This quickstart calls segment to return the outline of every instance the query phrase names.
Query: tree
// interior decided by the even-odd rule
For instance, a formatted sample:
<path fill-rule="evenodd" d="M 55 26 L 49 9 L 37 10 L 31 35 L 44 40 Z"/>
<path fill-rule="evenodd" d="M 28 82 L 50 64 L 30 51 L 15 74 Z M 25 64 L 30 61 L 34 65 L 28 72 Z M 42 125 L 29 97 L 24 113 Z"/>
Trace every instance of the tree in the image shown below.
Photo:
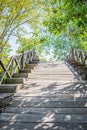
<path fill-rule="evenodd" d="M 7 42 L 4 48 L 2 53 L 0 53 L 0 59 L 6 67 L 7 63 L 8 65 L 9 58 L 9 56 L 8 58 L 9 54 L 12 50 L 11 51 L 11 47 L 10 43 Z M 0 67 L 0 72 L 1 74 L 3 70 L 1 66 Z M 4 43 L 3 42 L 3 44 L 4 44 Z"/>
<path fill-rule="evenodd" d="M 48 30 L 52 33 L 56 35 L 60 35 L 60 34 L 64 33 L 69 37 L 71 41 L 76 41 L 76 44 L 79 39 L 79 47 L 81 44 L 81 48 L 83 46 L 83 42 L 86 42 L 87 40 L 87 4 L 85 0 L 81 1 L 83 0 L 69 0 L 71 1 L 63 0 L 58 0 L 60 1 L 55 0 L 51 0 L 50 4 L 51 2 L 50 8 L 51 6 L 50 14 L 47 18 L 46 16 L 46 20 L 44 21 L 44 25 L 47 26 Z M 87 50 L 87 45 L 86 48 Z"/>
<path fill-rule="evenodd" d="M 20 45 L 17 52 L 20 53 L 24 51 L 27 51 L 32 49 L 37 48 L 37 46 L 40 44 L 39 41 L 40 43 L 39 39 L 33 37 L 29 38 L 24 37 L 20 37 L 18 40 L 18 43 L 20 43 Z"/>
<path fill-rule="evenodd" d="M 5 47 L 6 43 L 8 42 L 11 35 L 16 35 L 17 37 L 16 32 L 17 32 L 19 27 L 24 24 L 26 23 L 28 24 L 32 23 L 32 25 L 34 21 L 34 23 L 38 23 L 39 21 L 40 16 L 42 12 L 40 9 L 43 1 L 41 0 L 38 1 L 34 0 L 35 1 L 29 0 L 18 0 L 12 1 L 14 0 L 10 1 L 12 0 L 1 0 L 0 3 L 0 26 L 1 24 L 0 29 L 0 44 L 1 44 L 0 48 L 0 52 L 2 52 L 4 47 Z M 2 44 L 3 42 L 4 40 L 4 44 Z"/>

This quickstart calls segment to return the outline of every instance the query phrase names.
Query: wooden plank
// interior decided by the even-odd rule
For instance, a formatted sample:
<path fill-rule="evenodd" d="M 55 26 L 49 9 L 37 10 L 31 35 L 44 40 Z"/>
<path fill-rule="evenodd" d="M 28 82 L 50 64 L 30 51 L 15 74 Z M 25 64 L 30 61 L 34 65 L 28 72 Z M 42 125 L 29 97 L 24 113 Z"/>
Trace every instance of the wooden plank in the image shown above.
<path fill-rule="evenodd" d="M 80 94 L 84 94 L 84 92 L 86 93 L 87 92 L 85 87 L 84 91 L 83 93 L 83 85 L 81 90 L 81 88 L 74 89 L 72 88 L 69 89 L 68 87 L 63 88 L 65 87 L 62 86 L 58 88 L 54 87 L 52 89 L 48 89 L 50 88 L 45 86 L 41 87 L 40 86 L 38 87 L 39 86 L 34 87 L 36 88 L 32 87 L 33 88 L 26 86 L 22 88 L 22 90 L 18 91 L 21 93 L 22 92 L 26 93 L 27 91 L 27 94 L 30 93 L 28 94 L 32 93 L 36 93 L 41 92 L 41 93 L 45 92 L 49 92 L 53 93 L 50 91 L 54 90 L 54 92 L 59 93 L 63 93 L 63 94 L 68 92 L 72 92 L 73 94 L 73 92 L 77 94 L 77 93 Z M 50 85 L 50 87 L 51 87 L 51 86 Z M 79 87 L 79 86 L 78 85 L 78 87 Z M 44 91 L 41 91 L 42 90 Z"/>
<path fill-rule="evenodd" d="M 46 115 L 36 114 L 22 114 L 8 113 L 2 113 L 0 116 L 0 121 L 12 121 L 27 122 L 33 123 L 38 122 L 36 123 L 41 122 L 45 123 L 50 122 L 55 123 L 53 122 L 58 123 L 63 123 L 61 122 L 66 123 L 66 122 L 69 123 L 87 123 L 87 115 L 83 114 L 78 114 L 74 115 L 70 114 L 69 115 L 65 114 L 50 114 L 50 113 Z"/>
<path fill-rule="evenodd" d="M 61 91 L 53 92 L 41 92 L 37 93 L 39 92 L 31 93 L 33 92 L 29 93 L 28 91 L 26 92 L 20 92 L 15 96 L 20 97 L 18 96 L 27 97 L 36 97 L 37 96 L 42 97 L 40 96 L 47 97 L 58 97 L 56 98 L 60 97 L 57 95 L 62 94 L 64 93 Z M 76 92 L 74 91 L 75 92 L 69 91 L 64 92 L 66 94 L 74 94 Z M 77 99 L 75 98 L 79 99 L 81 97 L 76 97 L 71 99 Z M 87 90 L 86 93 L 87 95 Z M 78 94 L 77 92 L 76 94 Z M 82 94 L 83 94 L 83 93 L 82 92 Z"/>
<path fill-rule="evenodd" d="M 18 77 L 23 78 L 27 78 L 31 75 L 28 73 L 14 73 L 13 77 L 16 78 L 20 78 Z"/>
<path fill-rule="evenodd" d="M 86 87 L 87 89 L 87 83 L 83 82 L 62 82 L 58 81 L 60 82 L 57 82 L 53 81 L 55 82 L 49 81 L 50 82 L 42 81 L 44 82 L 40 81 L 39 82 L 31 81 L 33 82 L 27 81 L 29 82 L 25 84 L 23 89 L 21 91 L 20 89 L 19 95 L 21 94 L 22 96 L 26 95 L 27 96 L 36 96 L 34 95 L 38 96 L 43 95 L 41 94 L 47 93 L 47 96 L 49 96 L 49 92 L 50 93 L 52 97 L 52 93 L 56 93 L 55 94 L 56 97 L 59 93 L 62 94 L 60 93 L 64 94 L 67 93 L 71 93 L 75 94 L 74 97 L 77 96 L 79 96 L 80 98 L 81 94 L 86 95 L 83 93 L 87 93 Z"/>
<path fill-rule="evenodd" d="M 11 78 L 11 76 L 8 71 L 11 61 L 12 62 L 12 58 L 7 66 L 7 68 L 5 67 L 1 60 L 0 61 L 0 65 L 3 69 L 4 71 L 1 76 L 0 83 L 1 84 L 2 83 L 4 78 L 6 75 L 10 78 Z"/>
<path fill-rule="evenodd" d="M 41 81 L 45 80 L 49 81 L 48 80 L 58 81 L 62 80 L 60 81 L 77 81 L 77 79 L 69 77 L 39 77 L 41 78 L 35 77 L 31 77 L 28 79 L 32 80 L 36 80 L 37 81 L 41 80 Z"/>
<path fill-rule="evenodd" d="M 7 106 L 12 99 L 13 98 L 13 94 L 11 93 L 2 93 L 4 94 L 0 94 L 0 112 Z"/>
<path fill-rule="evenodd" d="M 23 51 L 21 55 L 20 66 L 21 69 L 24 69 L 25 62 L 24 57 L 25 56 L 24 51 Z"/>
<path fill-rule="evenodd" d="M 30 96 L 28 97 L 33 96 L 31 97 L 36 96 L 41 96 L 52 97 L 50 96 L 54 97 L 58 97 L 59 94 L 75 94 L 79 95 L 78 94 L 84 94 L 83 90 L 81 93 L 80 92 L 79 90 L 81 89 L 77 90 L 79 91 L 73 90 L 64 90 L 60 88 L 59 89 L 55 89 L 56 92 L 53 92 L 52 94 L 52 92 L 48 90 L 48 92 L 40 92 L 42 91 L 38 88 L 37 90 L 35 89 L 36 90 L 32 89 L 34 90 L 29 89 L 28 88 L 26 93 L 26 90 L 23 89 L 19 91 L 18 95 L 15 95 L 17 96 L 21 95 L 19 96 L 26 96 L 24 97 Z M 86 95 L 87 93 L 87 91 L 85 90 Z M 78 98 L 79 98 L 78 96 L 77 99 Z M 43 89 L 43 88 L 42 87 L 42 89 Z M 30 91 L 29 92 L 29 90 L 30 90 Z M 24 92 L 23 93 L 23 91 L 24 91 Z M 46 95 L 46 93 L 47 93 L 47 94 Z M 52 95 L 49 95 L 50 94 Z M 74 98 L 73 97 L 73 99 L 74 99 Z M 76 97 L 75 97 L 75 98 L 76 98 Z"/>
<path fill-rule="evenodd" d="M 0 99 L 5 99 L 10 96 L 14 94 L 12 93 L 3 93 L 1 94 L 0 92 Z"/>
<path fill-rule="evenodd" d="M 36 108 L 22 107 L 12 107 L 8 106 L 4 111 L 6 113 L 15 113 L 28 114 L 26 113 L 31 114 L 42 114 L 43 115 L 44 114 L 45 115 L 49 113 L 54 114 L 87 114 L 87 108 Z"/>
<path fill-rule="evenodd" d="M 80 94 L 60 94 L 56 95 L 55 93 L 54 97 L 49 96 L 41 97 L 43 96 L 24 96 L 26 97 L 22 96 L 19 97 L 15 95 L 14 100 L 17 101 L 31 101 L 32 99 L 32 102 L 35 101 L 33 102 L 37 101 L 35 102 L 40 101 L 86 101 L 87 99 L 87 95 L 85 94 L 81 96 Z M 34 94 L 36 94 L 35 92 Z M 39 95 L 39 93 L 37 94 Z"/>
<path fill-rule="evenodd" d="M 40 87 L 39 88 L 38 86 L 34 88 L 33 86 L 32 89 L 27 87 L 25 88 L 27 89 L 22 88 L 24 89 L 20 90 L 17 96 L 19 95 L 24 96 L 22 95 L 29 96 L 49 96 L 47 97 L 54 95 L 52 96 L 57 96 L 58 98 L 58 95 L 62 94 L 60 95 L 65 94 L 63 95 L 68 94 L 68 95 L 71 94 L 75 94 L 71 96 L 74 98 L 74 99 L 82 97 L 81 95 L 83 95 L 83 97 L 84 97 L 87 92 L 86 87 L 85 90 L 83 86 L 82 90 L 81 88 L 73 89 L 74 88 L 69 88 L 71 89 L 62 87 L 57 88 L 53 87 L 54 88 L 49 89 L 49 86 L 48 88 L 44 87 L 44 86 L 40 88 Z M 84 90 L 84 91 L 83 93 L 83 88 Z M 85 92 L 85 94 L 84 93 Z"/>
<path fill-rule="evenodd" d="M 27 123 L 19 122 L 15 122 L 11 121 L 13 122 L 0 122 L 0 126 L 1 130 L 13 130 L 11 129 L 20 130 L 35 130 L 33 129 L 38 130 L 86 130 L 87 126 L 87 124 L 82 123 L 84 124 L 80 123 L 39 123 L 41 122 L 37 123 L 31 123 L 25 122 Z"/>
<path fill-rule="evenodd" d="M 0 64 L 4 71 L 2 78 L 3 81 L 4 76 L 7 74 L 8 77 L 11 77 L 9 73 L 8 74 L 8 69 L 10 64 L 12 61 L 12 59 L 10 59 L 10 61 L 6 69 L 6 67 L 5 67 L 1 60 L 0 59 Z"/>
<path fill-rule="evenodd" d="M 33 71 L 32 74 L 32 75 L 36 74 L 37 75 L 67 75 L 65 76 L 69 75 L 73 75 L 72 72 L 67 72 L 69 71 L 65 72 L 59 71 L 60 72 L 56 71 L 45 71 L 41 72 L 37 71 Z"/>
<path fill-rule="evenodd" d="M 42 83 L 43 81 L 44 85 L 46 83 L 56 83 L 54 82 L 59 83 L 86 83 L 86 81 L 80 80 L 51 80 L 53 79 L 49 80 L 45 79 L 46 80 L 39 79 L 41 80 L 37 79 L 31 79 L 27 80 L 26 84 L 23 85 L 27 85 L 30 84 L 28 85 L 33 84 Z"/>
<path fill-rule="evenodd" d="M 62 96 L 64 97 L 58 96 L 56 98 L 56 96 L 52 98 L 53 97 L 45 97 L 44 95 L 44 98 L 40 98 L 39 96 L 39 98 L 35 97 L 31 97 L 31 98 L 30 100 L 28 96 L 27 99 L 25 95 L 25 97 L 22 97 L 26 99 L 21 100 L 23 99 L 16 99 L 18 100 L 15 99 L 16 102 L 17 100 L 20 101 L 24 101 L 29 100 L 27 101 L 32 100 L 32 102 L 38 102 L 36 101 L 40 102 L 43 101 L 41 102 L 45 101 L 43 102 L 48 101 L 55 101 L 53 102 L 62 101 L 70 101 L 74 102 L 75 101 L 79 101 L 86 102 L 87 101 L 87 97 L 82 97 L 84 98 L 80 97 L 76 98 L 72 97 L 74 98 L 68 96 L 66 97 Z M 17 96 L 17 98 L 18 98 L 18 97 Z"/>
<path fill-rule="evenodd" d="M 21 84 L 26 82 L 26 79 L 24 78 L 8 78 L 7 80 L 7 84 Z"/>
<path fill-rule="evenodd" d="M 66 107 L 67 108 L 71 107 L 69 108 L 75 108 L 73 107 L 80 108 L 78 107 L 83 108 L 83 107 L 86 108 L 87 106 L 87 105 L 86 101 L 67 101 L 69 100 L 65 101 L 50 101 L 46 100 L 40 101 L 31 101 L 33 100 L 29 101 L 28 100 L 24 101 L 17 101 L 13 100 L 15 101 L 11 102 L 10 106 L 13 107 L 17 107 L 15 106 L 19 107 L 17 106 L 22 107 L 38 107 L 36 108 L 40 107 L 43 108 L 41 107 L 51 108 L 49 107 L 55 108 L 53 107 L 58 108 L 62 108 L 60 107 L 65 108 Z"/>
<path fill-rule="evenodd" d="M 54 79 L 59 78 L 72 78 L 72 79 L 76 77 L 73 75 L 53 75 L 55 74 L 51 75 L 47 75 L 49 74 L 44 75 L 40 75 L 34 74 L 35 75 L 31 75 L 30 78 L 40 78 L 38 79 L 45 78 L 52 78 L 52 79 L 56 78 Z"/>
<path fill-rule="evenodd" d="M 0 86 L 0 93 L 17 93 L 20 88 L 22 88 L 22 84 L 3 84 L 1 85 Z"/>
<path fill-rule="evenodd" d="M 70 68 L 66 68 L 61 70 L 61 66 L 60 68 L 56 68 L 52 69 L 54 68 L 42 69 L 44 68 L 38 69 L 36 67 L 35 72 L 44 72 L 42 71 L 46 72 L 47 71 L 48 72 L 50 71 L 54 72 L 52 71 L 56 72 L 54 71 L 61 72 L 72 72 L 68 69 Z"/>
<path fill-rule="evenodd" d="M 87 86 L 87 82 L 79 81 L 74 82 L 76 81 L 69 82 L 71 81 L 64 81 L 64 82 L 60 80 L 61 81 L 56 81 L 56 82 L 52 80 L 51 80 L 47 82 L 47 80 L 45 80 L 42 82 L 43 81 L 39 82 L 33 81 L 32 83 L 32 80 L 27 80 L 29 81 L 27 85 L 27 81 L 25 85 L 29 87 L 33 86 L 31 87 L 38 87 L 36 88 L 41 87 L 41 88 L 44 87 L 42 88 L 47 87 L 50 89 L 50 86 L 53 86 L 55 88 L 61 87 L 62 89 L 62 87 L 71 89 L 70 88 L 70 87 L 75 88 L 76 87 L 77 88 L 78 86 L 78 89 L 80 85 L 82 89 L 83 86 L 85 88 Z"/>
<path fill-rule="evenodd" d="M 28 80 L 27 80 L 26 84 L 30 82 L 77 82 L 79 80 L 75 79 L 70 78 L 72 79 L 65 78 L 67 79 L 62 78 L 64 79 L 60 78 L 61 79 L 45 79 L 47 78 L 43 79 L 38 79 L 32 78 Z"/>
<path fill-rule="evenodd" d="M 30 69 L 26 69 L 22 70 L 19 70 L 19 73 L 31 73 L 32 70 Z"/>

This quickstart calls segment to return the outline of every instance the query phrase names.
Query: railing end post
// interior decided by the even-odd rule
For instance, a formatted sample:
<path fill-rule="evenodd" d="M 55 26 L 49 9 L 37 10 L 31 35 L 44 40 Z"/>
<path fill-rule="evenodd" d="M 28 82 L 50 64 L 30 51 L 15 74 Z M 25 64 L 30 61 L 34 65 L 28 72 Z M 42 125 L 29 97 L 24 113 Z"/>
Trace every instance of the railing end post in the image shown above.
<path fill-rule="evenodd" d="M 23 71 L 24 67 L 24 50 L 22 53 L 20 64 L 20 69 L 22 69 Z"/>

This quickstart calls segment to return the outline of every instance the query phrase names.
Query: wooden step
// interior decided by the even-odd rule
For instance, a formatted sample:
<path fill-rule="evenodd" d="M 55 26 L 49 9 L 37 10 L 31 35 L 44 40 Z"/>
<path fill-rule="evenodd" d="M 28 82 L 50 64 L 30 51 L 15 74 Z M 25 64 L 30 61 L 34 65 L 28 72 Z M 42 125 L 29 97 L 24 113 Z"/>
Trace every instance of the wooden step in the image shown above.
<path fill-rule="evenodd" d="M 7 80 L 7 84 L 21 84 L 26 82 L 26 79 L 24 78 L 8 78 Z"/>
<path fill-rule="evenodd" d="M 36 122 L 32 123 L 26 122 L 21 122 L 17 121 L 19 122 L 15 121 L 17 122 L 13 121 L 9 122 L 8 121 L 6 122 L 0 122 L 0 126 L 1 130 L 86 130 L 87 128 L 87 124 L 81 123 L 72 123 L 66 122 L 62 123 L 64 122 L 60 123 L 61 122 L 57 123 L 53 122 L 54 123 L 50 122 L 44 122 L 46 123 L 41 122 L 35 123 Z"/>
<path fill-rule="evenodd" d="M 36 78 L 41 79 L 64 79 L 62 78 L 67 79 L 71 79 L 69 78 L 74 79 L 75 79 L 75 76 L 71 75 L 66 75 L 68 76 L 64 75 L 41 75 L 33 74 L 28 78 L 31 78 L 38 79 Z"/>
<path fill-rule="evenodd" d="M 46 123 L 48 122 L 51 123 L 49 122 L 54 123 L 87 123 L 87 115 L 85 114 L 79 114 L 73 115 L 75 114 L 71 115 L 73 114 L 66 115 L 68 114 L 54 114 L 56 113 L 53 114 L 49 113 L 51 114 L 48 113 L 47 115 L 39 114 L 22 114 L 8 113 L 1 113 L 0 118 L 0 120 L 1 122 L 6 121 L 10 122 L 14 121 L 17 122 L 17 121 L 21 122 L 36 123 L 34 122 L 39 123 L 41 122 Z"/>
<path fill-rule="evenodd" d="M 31 73 L 31 69 L 25 69 L 23 70 L 19 70 L 19 73 Z"/>
<path fill-rule="evenodd" d="M 60 72 L 56 71 L 38 71 L 36 70 L 32 72 L 32 74 L 43 75 L 47 75 L 45 74 L 50 75 L 64 75 L 69 76 L 67 75 L 72 75 L 72 72 L 67 72 L 69 71 L 65 72 L 59 71 Z"/>
<path fill-rule="evenodd" d="M 13 99 L 3 112 L 3 113 L 0 114 L 0 130 L 5 130 L 3 129 L 9 130 L 13 129 L 18 130 L 35 130 L 33 129 L 40 130 L 86 130 L 87 128 L 87 82 L 84 82 L 78 79 L 79 80 L 73 78 L 77 78 L 76 77 L 70 70 L 63 62 L 53 63 L 55 62 L 49 62 L 47 63 L 39 63 L 35 69 L 36 70 L 31 70 L 32 72 L 28 78 L 27 79 L 23 78 L 21 79 L 25 79 L 26 82 L 23 84 L 22 89 L 18 91 L 18 93 L 14 95 Z M 14 76 L 20 77 L 21 73 L 25 73 L 24 74 L 26 78 L 28 72 L 26 71 L 27 72 L 23 72 Z M 30 79 L 30 76 L 31 76 L 32 79 Z M 15 78 L 18 79 L 20 78 Z"/>
<path fill-rule="evenodd" d="M 44 78 L 40 77 L 42 78 L 32 78 L 34 77 L 31 78 L 30 76 L 29 81 L 37 81 L 35 82 L 41 81 L 39 82 L 48 81 L 46 82 L 53 81 L 57 82 L 60 81 L 64 81 L 62 82 L 67 81 L 69 81 L 74 82 L 72 81 L 77 81 L 77 79 L 71 78 L 66 78 L 68 77 L 64 78 L 61 77 L 57 78 L 53 77 L 55 78 L 48 78 L 50 77 Z"/>
<path fill-rule="evenodd" d="M 28 78 L 30 75 L 30 73 L 16 73 L 12 76 L 15 78 Z"/>
<path fill-rule="evenodd" d="M 70 73 L 74 74 L 69 70 L 67 69 L 63 70 L 65 69 L 60 70 L 62 69 L 54 69 L 48 68 L 50 69 L 45 69 L 41 68 L 41 69 L 36 68 L 35 72 L 44 73 L 44 72 L 47 73 L 51 72 L 51 73 L 55 72 L 54 73 L 58 72 L 57 73 L 61 72 L 60 73 L 62 72 L 63 74 L 66 73 Z"/>
<path fill-rule="evenodd" d="M 17 100 L 18 101 L 14 100 L 14 102 L 11 102 L 10 106 L 13 107 L 27 107 L 40 108 L 44 108 L 42 107 L 49 108 L 87 108 L 86 103 L 86 101 L 73 101 L 69 100 L 68 102 L 68 98 L 67 100 L 61 101 L 62 100 L 58 101 L 60 100 L 56 101 L 50 101 L 46 100 L 40 101 L 34 101 L 30 100 L 32 101 L 27 100 L 23 101 Z"/>
<path fill-rule="evenodd" d="M 14 94 L 12 93 L 0 93 L 0 111 L 1 111 L 9 104 L 12 99 Z"/>
<path fill-rule="evenodd" d="M 27 91 L 26 92 L 24 90 L 20 90 L 18 94 L 20 94 L 21 91 L 21 96 L 17 96 L 17 94 L 14 98 L 15 101 L 20 101 L 20 102 L 24 101 L 24 102 L 33 100 L 31 101 L 33 102 L 42 102 L 49 101 L 47 102 L 52 101 L 52 102 L 63 101 L 70 101 L 68 102 L 73 101 L 71 102 L 80 101 L 78 102 L 82 101 L 83 102 L 87 100 L 87 94 L 82 95 L 82 96 L 79 94 L 57 94 L 55 93 L 53 97 L 49 95 L 48 96 L 32 96 L 31 97 L 31 92 L 32 94 L 32 95 L 36 95 L 34 94 L 38 93 L 36 94 L 39 95 L 39 92 L 36 92 L 36 93 L 34 92 L 33 94 L 33 90 L 32 92 L 25 90 Z M 25 96 L 22 96 L 22 92 L 24 95 L 24 91 L 25 93 Z M 30 94 L 30 96 L 27 96 L 26 93 L 27 93 Z"/>
<path fill-rule="evenodd" d="M 35 67 L 27 66 L 23 68 L 26 70 L 31 69 L 29 70 L 34 69 L 35 69 Z"/>
<path fill-rule="evenodd" d="M 25 66 L 25 69 L 35 69 L 37 65 L 35 64 L 29 64 Z"/>
<path fill-rule="evenodd" d="M 38 64 L 40 62 L 38 61 L 30 61 L 29 64 Z"/>
<path fill-rule="evenodd" d="M 22 89 L 22 84 L 1 84 L 0 87 L 0 93 L 17 93 L 18 91 L 18 89 L 19 91 L 21 87 Z"/>
<path fill-rule="evenodd" d="M 35 108 L 31 107 L 33 108 L 25 107 L 13 107 L 7 106 L 9 107 L 5 107 L 7 108 L 3 111 L 6 113 L 16 113 L 31 114 L 41 114 L 45 115 L 49 113 L 52 113 L 55 114 L 53 113 L 58 114 L 83 114 L 87 113 L 87 108 Z"/>

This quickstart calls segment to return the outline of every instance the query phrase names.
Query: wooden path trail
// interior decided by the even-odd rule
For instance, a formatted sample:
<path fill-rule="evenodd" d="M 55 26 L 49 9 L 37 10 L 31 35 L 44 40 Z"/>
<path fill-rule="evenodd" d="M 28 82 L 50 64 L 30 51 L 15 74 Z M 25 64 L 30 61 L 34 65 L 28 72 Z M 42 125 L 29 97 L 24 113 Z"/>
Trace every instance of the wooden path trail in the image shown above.
<path fill-rule="evenodd" d="M 80 80 L 80 79 L 75 72 L 73 72 L 72 68 L 67 65 L 66 63 L 62 62 L 47 62 L 45 63 L 39 63 L 35 69 L 34 69 L 26 80 L 22 87 L 19 91 L 14 97 L 12 101 L 9 106 L 5 109 L 3 113 L 0 114 L 0 130 L 87 130 L 87 94 L 86 96 L 87 83 L 84 81 Z"/>

